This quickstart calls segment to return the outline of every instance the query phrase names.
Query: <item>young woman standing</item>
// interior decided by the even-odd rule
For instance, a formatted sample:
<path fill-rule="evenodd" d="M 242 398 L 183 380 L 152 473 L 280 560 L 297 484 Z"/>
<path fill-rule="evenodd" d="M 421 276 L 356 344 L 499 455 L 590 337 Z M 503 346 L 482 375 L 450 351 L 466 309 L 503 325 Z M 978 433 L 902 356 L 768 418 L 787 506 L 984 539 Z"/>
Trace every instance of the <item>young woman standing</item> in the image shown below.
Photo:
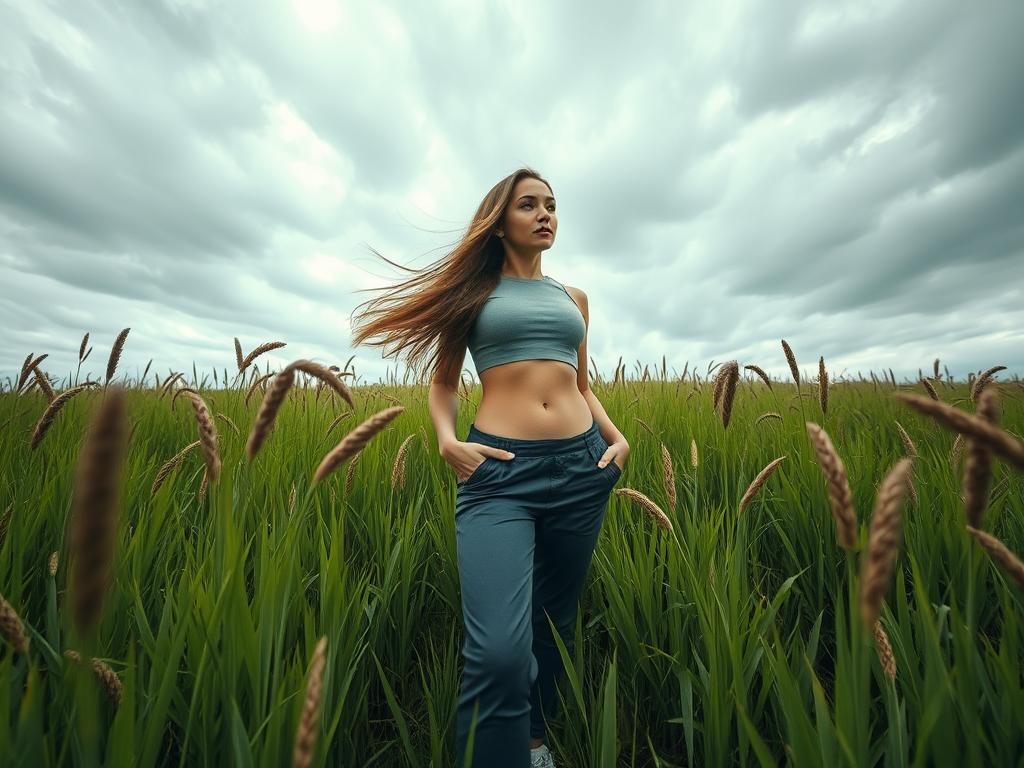
<path fill-rule="evenodd" d="M 380 317 L 353 336 L 356 345 L 375 333 L 421 351 L 437 341 L 428 403 L 441 454 L 456 474 L 455 527 L 465 635 L 462 651 L 464 665 L 456 721 L 456 765 L 463 766 L 470 728 L 475 723 L 472 756 L 473 768 L 554 768 L 544 740 L 544 725 L 558 701 L 555 687 L 564 670 L 548 621 L 549 616 L 570 651 L 577 606 L 610 496 L 629 456 L 629 446 L 589 387 L 587 360 L 588 299 L 583 290 L 562 284 L 542 272 L 541 254 L 552 246 L 557 230 L 556 202 L 549 184 L 530 168 L 521 168 L 495 185 L 481 203 L 464 237 L 439 267 L 403 284 L 413 295 L 391 299 L 392 307 L 375 310 Z M 481 402 L 464 439 L 455 435 L 458 385 L 467 348 L 472 355 L 483 390 Z"/>

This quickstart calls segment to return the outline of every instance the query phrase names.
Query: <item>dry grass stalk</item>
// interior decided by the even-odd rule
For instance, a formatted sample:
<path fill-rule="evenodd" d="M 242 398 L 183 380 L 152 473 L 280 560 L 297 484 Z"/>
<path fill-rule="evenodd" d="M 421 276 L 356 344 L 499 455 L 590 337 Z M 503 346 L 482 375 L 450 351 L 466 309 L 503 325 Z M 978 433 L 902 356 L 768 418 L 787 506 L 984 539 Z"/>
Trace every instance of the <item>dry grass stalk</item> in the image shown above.
<path fill-rule="evenodd" d="M 913 480 L 913 466 L 907 477 L 907 485 L 912 504 L 916 507 L 920 507 L 919 498 Z"/>
<path fill-rule="evenodd" d="M 788 456 L 784 455 L 775 459 L 763 468 L 751 483 L 741 499 L 739 506 L 739 513 L 743 512 L 751 500 L 758 492 L 775 469 Z"/>
<path fill-rule="evenodd" d="M 744 366 L 744 370 L 749 370 L 758 375 L 771 391 L 772 387 L 770 379 L 764 370 L 758 366 L 753 364 L 748 364 Z"/>
<path fill-rule="evenodd" d="M 671 521 L 654 501 L 641 492 L 631 488 L 618 488 L 613 491 L 614 494 L 626 497 L 636 502 L 656 523 L 660 527 L 671 532 L 673 528 Z"/>
<path fill-rule="evenodd" d="M 883 671 L 891 680 L 895 680 L 896 674 L 896 666 L 894 654 L 887 634 L 881 624 L 877 619 L 873 626 L 874 640 L 879 660 Z"/>
<path fill-rule="evenodd" d="M 971 398 L 974 403 L 977 404 L 981 393 L 985 387 L 989 384 L 995 374 L 999 371 L 1003 370 L 1007 367 L 1002 365 L 998 365 L 988 369 L 979 375 L 973 384 L 971 392 Z"/>
<path fill-rule="evenodd" d="M 758 425 L 762 421 L 768 419 L 776 419 L 782 422 L 783 418 L 780 413 L 774 412 L 767 412 L 762 414 L 755 420 L 754 425 Z"/>
<path fill-rule="evenodd" d="M 932 383 L 927 379 L 922 378 L 921 383 L 927 391 L 930 397 L 934 400 L 939 401 L 940 399 Z"/>
<path fill-rule="evenodd" d="M 120 504 L 120 485 L 126 440 L 127 424 L 124 388 L 116 384 L 107 391 L 91 424 L 77 462 L 70 536 L 71 567 L 68 575 L 72 593 L 71 610 L 75 627 L 80 631 L 88 631 L 98 622 L 109 586 Z"/>
<path fill-rule="evenodd" d="M 290 516 L 293 513 L 295 505 L 297 490 L 297 488 L 294 482 L 292 482 L 288 500 L 288 511 Z"/>
<path fill-rule="evenodd" d="M 188 453 L 197 447 L 201 444 L 201 440 L 196 440 L 182 449 L 160 467 L 151 487 L 151 496 L 155 495 L 169 474 L 180 465 Z"/>
<path fill-rule="evenodd" d="M 239 372 L 244 371 L 256 358 L 265 353 L 286 346 L 286 342 L 268 342 L 260 345 L 251 351 L 242 361 L 239 367 Z"/>
<path fill-rule="evenodd" d="M 676 507 L 677 497 L 672 456 L 665 444 L 661 441 L 662 467 L 662 471 L 663 481 L 667 498 L 669 503 L 669 508 L 674 510 Z"/>
<path fill-rule="evenodd" d="M 240 435 L 239 429 L 231 419 L 225 414 L 218 412 L 216 414 L 216 418 L 220 418 L 223 421 L 233 430 L 236 435 Z"/>
<path fill-rule="evenodd" d="M 387 424 L 406 409 L 401 406 L 393 406 L 373 415 L 355 427 L 329 452 L 325 455 L 316 470 L 314 476 L 314 482 L 319 483 L 349 457 L 362 450 L 372 437 L 385 428 Z"/>
<path fill-rule="evenodd" d="M 0 593 L 0 633 L 15 650 L 24 655 L 28 653 L 28 637 L 24 630 L 24 626 L 17 612 Z"/>
<path fill-rule="evenodd" d="M 94 673 L 110 703 L 117 707 L 121 702 L 123 694 L 123 684 L 114 670 L 101 660 L 94 658 L 90 660 L 90 666 Z M 78 664 L 82 663 L 82 656 L 76 650 L 67 650 L 63 653 L 68 659 Z"/>
<path fill-rule="evenodd" d="M 731 361 L 725 365 L 725 380 L 723 386 L 721 397 L 721 412 L 723 428 L 727 428 L 730 420 L 734 399 L 739 378 L 739 370 L 737 361 Z"/>
<path fill-rule="evenodd" d="M 51 401 L 38 421 L 30 441 L 30 448 L 34 450 L 43 438 L 57 415 L 69 400 L 89 387 L 83 384 L 64 391 Z"/>
<path fill-rule="evenodd" d="M 127 336 L 131 328 L 124 328 L 118 335 L 111 350 L 107 366 L 105 384 L 109 384 L 115 373 Z"/>
<path fill-rule="evenodd" d="M 819 367 L 818 388 L 819 402 L 823 415 L 827 413 L 828 399 L 829 381 L 827 371 L 823 360 L 823 356 L 819 356 Z"/>
<path fill-rule="evenodd" d="M 207 470 L 204 466 L 204 471 L 200 486 L 197 492 L 197 498 L 200 503 L 202 502 L 205 496 L 208 486 L 208 475 Z"/>
<path fill-rule="evenodd" d="M 392 488 L 400 487 L 404 488 L 406 477 L 406 461 L 408 445 L 417 433 L 410 433 L 402 442 L 397 452 L 392 471 L 391 484 Z"/>
<path fill-rule="evenodd" d="M 247 458 L 252 461 L 270 432 L 285 396 L 293 384 L 295 379 L 294 369 L 287 367 L 275 377 L 265 394 L 247 442 Z"/>
<path fill-rule="evenodd" d="M 692 468 L 696 469 L 699 465 L 699 459 L 698 448 L 695 439 L 691 438 L 690 451 L 690 461 Z"/>
<path fill-rule="evenodd" d="M 322 635 L 315 647 L 311 661 L 303 707 L 297 731 L 293 756 L 293 768 L 309 768 L 315 753 L 320 711 L 320 703 L 326 657 L 327 637 Z"/>
<path fill-rule="evenodd" d="M 992 559 L 996 561 L 1003 569 L 1020 587 L 1024 590 L 1024 563 L 999 539 L 968 524 L 967 530 L 986 550 Z"/>
<path fill-rule="evenodd" d="M 785 339 L 782 339 L 781 342 L 792 376 L 799 389 L 800 383 L 800 377 L 796 359 L 792 349 Z"/>
<path fill-rule="evenodd" d="M 985 444 L 969 437 L 966 441 L 966 456 L 962 480 L 962 496 L 964 500 L 966 522 L 976 528 L 981 528 L 984 514 L 989 502 L 989 496 L 992 477 L 992 462 L 991 455 Z M 998 425 L 1001 417 L 998 399 L 992 388 L 982 389 L 977 408 L 976 415 L 994 426 Z"/>
<path fill-rule="evenodd" d="M 861 562 L 860 585 L 860 614 L 865 627 L 871 627 L 878 617 L 882 600 L 888 588 L 901 538 L 901 511 L 907 490 L 907 483 L 913 459 L 903 456 L 893 467 L 880 485 L 871 519 L 867 547 Z"/>
<path fill-rule="evenodd" d="M 856 548 L 858 535 L 857 517 L 852 495 L 844 465 L 825 430 L 812 422 L 807 422 L 806 426 L 816 453 L 819 464 L 827 482 L 831 510 L 835 521 L 837 543 L 846 550 L 851 551 Z"/>
<path fill-rule="evenodd" d="M 48 562 L 48 571 L 50 576 L 53 577 L 55 576 L 58 569 L 59 561 L 59 551 L 54 551 L 50 556 Z"/>
<path fill-rule="evenodd" d="M 1018 469 L 1024 471 L 1024 443 L 984 419 L 948 405 L 925 397 L 908 393 L 896 393 L 895 397 L 921 412 L 932 417 L 940 424 L 951 430 L 960 432 L 985 444 L 988 449 Z"/>
<path fill-rule="evenodd" d="M 907 455 L 915 458 L 918 454 L 916 446 L 910 437 L 899 421 L 894 421 Z"/>
<path fill-rule="evenodd" d="M 221 460 L 219 455 L 218 438 L 215 422 L 210 413 L 202 397 L 197 394 L 190 394 L 189 398 L 192 405 L 207 467 L 207 474 L 211 482 L 216 482 L 219 477 L 221 466 Z"/>

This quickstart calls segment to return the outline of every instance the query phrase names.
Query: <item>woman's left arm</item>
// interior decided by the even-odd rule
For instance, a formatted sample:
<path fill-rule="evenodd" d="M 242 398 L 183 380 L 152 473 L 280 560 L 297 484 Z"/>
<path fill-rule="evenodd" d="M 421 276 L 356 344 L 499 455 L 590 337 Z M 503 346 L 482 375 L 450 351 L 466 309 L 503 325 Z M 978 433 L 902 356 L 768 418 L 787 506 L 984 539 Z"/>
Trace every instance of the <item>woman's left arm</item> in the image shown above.
<path fill-rule="evenodd" d="M 598 462 L 598 466 L 602 468 L 618 456 L 622 458 L 617 463 L 620 469 L 624 469 L 630 450 L 628 442 L 609 417 L 600 401 L 589 385 L 587 342 L 589 326 L 589 304 L 587 294 L 580 289 L 565 285 L 566 289 L 575 301 L 584 318 L 586 330 L 578 351 L 577 384 L 582 395 L 587 401 L 599 430 L 609 446 Z"/>

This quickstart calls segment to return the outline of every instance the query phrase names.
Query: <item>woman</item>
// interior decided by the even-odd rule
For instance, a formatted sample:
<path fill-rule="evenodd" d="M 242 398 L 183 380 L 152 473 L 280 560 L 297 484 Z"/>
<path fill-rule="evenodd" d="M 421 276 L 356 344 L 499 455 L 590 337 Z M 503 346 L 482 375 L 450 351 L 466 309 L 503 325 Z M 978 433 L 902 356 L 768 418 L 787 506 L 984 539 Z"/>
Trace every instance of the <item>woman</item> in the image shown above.
<path fill-rule="evenodd" d="M 471 726 L 475 725 L 472 754 L 473 768 L 553 768 L 543 729 L 557 702 L 556 685 L 564 672 L 548 619 L 549 615 L 569 651 L 578 602 L 610 496 L 629 456 L 629 446 L 589 387 L 587 373 L 588 295 L 542 273 L 541 254 L 552 246 L 558 228 L 555 201 L 550 185 L 530 168 L 521 168 L 495 185 L 481 203 L 463 239 L 442 264 L 404 285 L 413 288 L 412 297 L 392 300 L 396 305 L 353 337 L 357 344 L 375 332 L 404 344 L 439 342 L 428 402 L 440 452 L 456 474 L 455 526 L 465 635 L 462 651 L 464 666 L 457 712 L 456 765 L 463 766 Z M 456 437 L 457 389 L 467 347 L 471 351 L 483 390 L 481 403 L 463 441 Z"/>

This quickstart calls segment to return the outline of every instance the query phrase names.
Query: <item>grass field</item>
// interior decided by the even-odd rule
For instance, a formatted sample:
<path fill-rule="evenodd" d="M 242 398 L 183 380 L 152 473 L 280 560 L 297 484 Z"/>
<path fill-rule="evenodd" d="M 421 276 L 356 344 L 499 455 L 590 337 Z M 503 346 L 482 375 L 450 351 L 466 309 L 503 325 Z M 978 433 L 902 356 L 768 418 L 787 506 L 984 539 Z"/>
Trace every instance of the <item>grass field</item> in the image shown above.
<path fill-rule="evenodd" d="M 453 521 L 455 475 L 439 455 L 426 406 L 425 384 L 337 385 L 298 370 L 287 393 L 249 363 L 233 377 L 112 377 L 69 398 L 39 438 L 37 425 L 55 394 L 29 376 L 0 392 L 0 595 L 0 752 L 6 764 L 211 766 L 244 765 L 451 766 L 462 631 Z M 825 766 L 1024 765 L 1024 565 L 1024 508 L 1019 381 L 935 376 L 926 378 L 940 401 L 1002 436 L 964 435 L 901 398 L 904 392 L 934 403 L 924 384 L 874 376 L 866 381 L 764 380 L 729 363 L 704 373 L 669 374 L 659 371 L 592 379 L 593 390 L 631 445 L 630 459 L 613 495 L 581 604 L 560 713 L 547 736 L 559 766 Z M 280 407 L 252 459 L 253 432 L 276 389 Z M 481 391 L 462 388 L 457 435 L 465 435 Z M 830 438 L 842 467 L 818 451 L 822 434 Z M 351 433 L 362 438 L 338 452 L 326 470 L 321 462 Z M 1007 554 L 968 531 L 967 523 L 1004 543 Z"/>

